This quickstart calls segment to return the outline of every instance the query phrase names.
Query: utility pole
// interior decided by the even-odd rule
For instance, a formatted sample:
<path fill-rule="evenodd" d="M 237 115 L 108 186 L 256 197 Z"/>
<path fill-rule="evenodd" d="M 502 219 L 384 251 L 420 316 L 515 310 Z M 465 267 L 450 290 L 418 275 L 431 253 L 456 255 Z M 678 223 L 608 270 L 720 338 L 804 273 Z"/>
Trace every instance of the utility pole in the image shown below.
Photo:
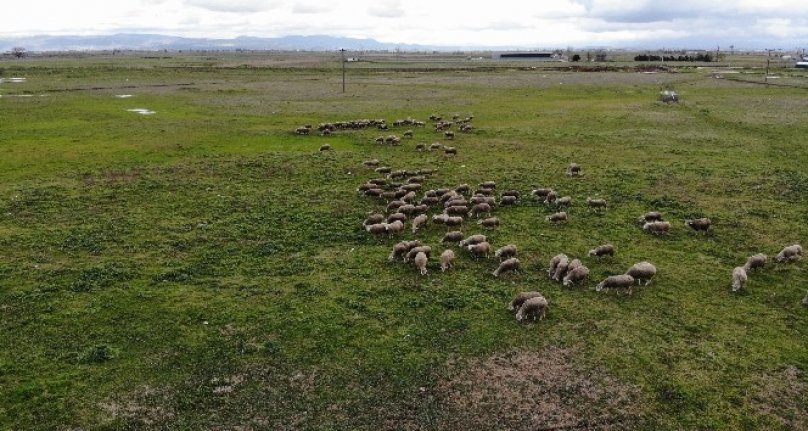
<path fill-rule="evenodd" d="M 340 50 L 341 54 L 342 70 L 342 91 L 344 94 L 345 90 L 345 54 L 346 49 L 342 48 Z"/>
<path fill-rule="evenodd" d="M 770 59 L 767 58 L 767 63 L 765 75 L 765 81 L 766 85 L 768 85 L 769 73 Z"/>

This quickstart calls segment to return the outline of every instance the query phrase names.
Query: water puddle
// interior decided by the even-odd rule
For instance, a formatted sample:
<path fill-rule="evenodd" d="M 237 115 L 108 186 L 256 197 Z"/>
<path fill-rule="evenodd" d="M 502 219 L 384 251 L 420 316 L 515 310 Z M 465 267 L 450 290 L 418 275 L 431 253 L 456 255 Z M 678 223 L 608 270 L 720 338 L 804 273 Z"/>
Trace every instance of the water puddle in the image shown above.
<path fill-rule="evenodd" d="M 129 109 L 126 111 L 137 113 L 143 115 L 151 115 L 156 113 L 156 111 L 148 110 L 150 109 L 140 108 L 136 108 L 134 109 Z"/>

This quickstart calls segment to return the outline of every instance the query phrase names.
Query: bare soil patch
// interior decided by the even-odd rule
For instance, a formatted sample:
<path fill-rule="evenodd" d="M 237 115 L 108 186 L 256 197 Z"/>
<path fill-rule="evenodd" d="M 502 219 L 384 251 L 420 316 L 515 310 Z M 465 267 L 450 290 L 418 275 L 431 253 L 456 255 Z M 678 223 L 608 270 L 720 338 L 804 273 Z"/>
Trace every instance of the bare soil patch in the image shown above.
<path fill-rule="evenodd" d="M 808 430 L 808 383 L 804 372 L 793 366 L 789 366 L 780 372 L 766 377 L 763 384 L 752 400 L 752 407 L 757 416 L 763 417 L 786 429 L 795 430 Z"/>

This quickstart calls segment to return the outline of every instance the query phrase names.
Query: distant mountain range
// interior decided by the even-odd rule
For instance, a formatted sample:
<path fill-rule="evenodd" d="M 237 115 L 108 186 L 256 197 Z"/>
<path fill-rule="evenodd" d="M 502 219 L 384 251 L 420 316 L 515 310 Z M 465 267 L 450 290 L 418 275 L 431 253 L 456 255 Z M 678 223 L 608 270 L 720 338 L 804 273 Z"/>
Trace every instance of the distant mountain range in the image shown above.
<path fill-rule="evenodd" d="M 16 38 L 0 37 L 0 52 L 6 52 L 15 47 L 21 47 L 29 51 L 76 51 L 121 49 L 140 50 L 234 50 L 238 49 L 249 50 L 289 50 L 330 51 L 342 48 L 350 50 L 384 50 L 427 51 L 435 50 L 444 51 L 456 49 L 451 47 L 440 47 L 420 45 L 384 43 L 371 39 L 361 39 L 320 35 L 314 36 L 288 36 L 272 38 L 243 36 L 232 39 L 193 38 L 155 34 L 124 34 L 109 35 L 67 36 L 40 35 Z"/>

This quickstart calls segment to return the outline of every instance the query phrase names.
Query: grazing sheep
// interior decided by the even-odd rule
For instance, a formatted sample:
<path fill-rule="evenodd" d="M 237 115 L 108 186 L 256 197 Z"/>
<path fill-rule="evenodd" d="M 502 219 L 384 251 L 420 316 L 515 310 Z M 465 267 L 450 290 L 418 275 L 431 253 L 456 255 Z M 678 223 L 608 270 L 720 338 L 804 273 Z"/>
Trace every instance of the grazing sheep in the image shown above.
<path fill-rule="evenodd" d="M 764 267 L 767 261 L 767 257 L 764 253 L 760 253 L 749 257 L 746 262 L 744 266 L 745 271 L 749 272 L 751 270 Z"/>
<path fill-rule="evenodd" d="M 580 176 L 581 174 L 581 167 L 576 163 L 572 163 L 567 167 L 566 171 L 566 175 L 571 176 Z"/>
<path fill-rule="evenodd" d="M 393 249 L 388 259 L 389 261 L 393 261 L 399 258 L 403 258 L 412 248 L 419 247 L 422 245 L 420 241 L 415 240 L 413 241 L 402 241 L 394 245 Z"/>
<path fill-rule="evenodd" d="M 545 198 L 544 203 L 547 204 L 553 204 L 558 198 L 558 193 L 552 190 L 545 195 Z"/>
<path fill-rule="evenodd" d="M 473 206 L 468 213 L 468 216 L 471 217 L 472 216 L 476 218 L 480 216 L 480 214 L 484 214 L 489 215 L 492 209 L 488 203 L 482 202 Z"/>
<path fill-rule="evenodd" d="M 431 257 L 431 246 L 426 246 L 420 245 L 410 249 L 405 256 L 404 259 L 405 262 L 408 262 L 414 259 L 418 253 L 424 253 L 428 258 Z"/>
<path fill-rule="evenodd" d="M 568 219 L 567 213 L 562 211 L 563 212 L 558 212 L 550 215 L 546 217 L 546 220 L 550 222 L 556 223 L 558 222 L 567 221 Z"/>
<path fill-rule="evenodd" d="M 332 132 L 330 129 L 326 129 L 321 132 L 320 136 L 330 136 Z"/>
<path fill-rule="evenodd" d="M 452 131 L 445 131 L 444 134 L 445 138 L 449 140 L 453 140 L 455 136 L 454 132 Z"/>
<path fill-rule="evenodd" d="M 370 188 L 366 190 L 365 189 L 364 193 L 366 196 L 379 197 L 385 192 L 380 188 Z"/>
<path fill-rule="evenodd" d="M 670 231 L 671 226 L 670 222 L 664 221 L 655 221 L 653 222 L 647 222 L 643 225 L 643 229 L 648 231 L 655 235 L 666 234 Z"/>
<path fill-rule="evenodd" d="M 383 186 L 388 185 L 388 180 L 384 178 L 375 178 L 368 181 L 369 184 L 373 184 L 379 186 Z"/>
<path fill-rule="evenodd" d="M 378 137 L 374 139 L 374 141 L 377 144 L 384 144 L 385 142 L 385 137 L 381 136 Z"/>
<path fill-rule="evenodd" d="M 385 209 L 385 211 L 389 213 L 390 212 L 397 211 L 400 210 L 398 209 L 407 205 L 404 201 L 398 200 L 394 200 L 389 202 Z"/>
<path fill-rule="evenodd" d="M 399 212 L 395 212 L 397 213 L 390 214 L 387 218 L 386 222 L 388 223 L 392 223 L 396 221 L 405 222 L 409 219 L 408 218 L 406 214 Z"/>
<path fill-rule="evenodd" d="M 387 223 L 386 226 L 388 232 L 392 234 L 397 233 L 399 233 L 403 231 L 405 227 L 404 223 L 400 220 L 396 220 L 391 223 Z"/>
<path fill-rule="evenodd" d="M 453 190 L 458 193 L 469 193 L 470 191 L 470 186 L 467 184 L 460 184 Z"/>
<path fill-rule="evenodd" d="M 427 270 L 426 266 L 427 266 L 428 259 L 426 254 L 422 252 L 418 252 L 414 259 L 414 263 L 416 267 L 420 270 L 420 275 L 427 275 Z"/>
<path fill-rule="evenodd" d="M 456 147 L 453 147 L 448 146 L 444 147 L 444 154 L 447 155 L 457 155 L 457 151 Z"/>
<path fill-rule="evenodd" d="M 406 130 L 405 132 L 404 130 L 403 137 L 406 138 L 412 138 L 413 136 L 413 131 L 411 130 Z"/>
<path fill-rule="evenodd" d="M 650 284 L 652 279 L 655 275 L 657 271 L 656 267 L 649 262 L 645 261 L 635 264 L 624 273 L 631 276 L 639 283 L 643 280 L 647 281 L 645 283 L 646 286 Z"/>
<path fill-rule="evenodd" d="M 415 206 L 413 210 L 414 214 L 423 214 L 427 213 L 429 208 L 426 204 L 420 204 Z"/>
<path fill-rule="evenodd" d="M 495 189 L 496 187 L 497 186 L 495 181 L 486 181 L 484 182 L 483 182 L 478 185 L 480 188 L 491 189 Z"/>
<path fill-rule="evenodd" d="M 447 249 L 441 254 L 440 258 L 441 270 L 443 272 L 450 268 L 453 264 L 455 259 L 455 253 L 451 249 Z"/>
<path fill-rule="evenodd" d="M 509 195 L 502 195 L 500 199 L 500 204 L 504 206 L 510 205 L 514 205 L 518 202 L 518 198 L 517 196 Z"/>
<path fill-rule="evenodd" d="M 506 190 L 501 193 L 501 196 L 515 196 L 516 198 L 520 198 L 521 196 L 521 192 L 517 190 L 513 189 L 508 189 L 510 190 Z"/>
<path fill-rule="evenodd" d="M 467 206 L 468 202 L 464 197 L 460 196 L 461 197 L 454 197 L 448 201 L 444 203 L 444 208 L 448 208 L 454 206 Z"/>
<path fill-rule="evenodd" d="M 516 319 L 520 322 L 531 317 L 535 321 L 537 316 L 541 320 L 543 320 L 546 314 L 548 307 L 548 301 L 542 296 L 536 296 L 538 297 L 533 297 L 525 301 L 519 309 L 516 315 Z"/>
<path fill-rule="evenodd" d="M 310 132 L 310 128 L 303 127 L 299 127 L 295 129 L 295 133 L 299 135 L 308 135 Z"/>
<path fill-rule="evenodd" d="M 494 190 L 489 188 L 478 188 L 474 193 L 475 196 L 483 196 L 487 197 L 495 195 L 494 194 Z"/>
<path fill-rule="evenodd" d="M 444 236 L 441 242 L 444 243 L 452 243 L 459 242 L 463 240 L 463 233 L 460 231 L 450 231 L 452 232 L 447 232 Z"/>
<path fill-rule="evenodd" d="M 651 211 L 646 213 L 638 218 L 638 223 L 641 224 L 653 222 L 663 221 L 662 214 L 657 211 Z"/>
<path fill-rule="evenodd" d="M 516 257 L 517 253 L 517 248 L 513 243 L 508 245 L 504 246 L 495 251 L 495 257 L 502 259 L 507 259 L 512 257 Z"/>
<path fill-rule="evenodd" d="M 363 221 L 362 226 L 365 227 L 369 225 L 382 223 L 385 219 L 385 214 L 375 213 L 370 215 Z"/>
<path fill-rule="evenodd" d="M 606 256 L 614 256 L 615 251 L 615 247 L 611 244 L 605 244 L 596 247 L 588 252 L 589 256 L 601 257 Z"/>
<path fill-rule="evenodd" d="M 406 192 L 400 199 L 401 200 L 408 203 L 414 203 L 416 198 L 416 194 L 415 191 L 411 191 L 407 192 L 405 191 L 407 190 L 402 190 L 402 192 Z"/>
<path fill-rule="evenodd" d="M 392 172 L 392 168 L 390 167 L 385 167 L 379 167 L 374 169 L 375 172 L 385 174 L 389 174 Z"/>
<path fill-rule="evenodd" d="M 502 262 L 498 267 L 492 274 L 497 277 L 504 272 L 513 271 L 517 271 L 520 266 L 520 261 L 516 258 L 509 258 Z"/>
<path fill-rule="evenodd" d="M 513 311 L 517 310 L 522 306 L 524 302 L 531 298 L 538 297 L 542 297 L 541 293 L 534 291 L 524 292 L 519 293 L 513 297 L 512 301 L 509 303 L 508 308 L 509 311 Z"/>
<path fill-rule="evenodd" d="M 376 166 L 378 166 L 380 162 L 378 159 L 372 159 L 368 160 L 362 161 L 363 165 L 371 167 Z"/>
<path fill-rule="evenodd" d="M 533 190 L 532 189 L 531 195 L 532 195 L 536 197 L 545 197 L 554 190 L 547 188 L 538 188 Z"/>
<path fill-rule="evenodd" d="M 558 266 L 563 260 L 567 260 L 568 262 L 568 256 L 563 253 L 560 253 L 552 258 L 549 265 L 548 270 L 548 275 L 551 279 L 552 278 L 555 271 Z"/>
<path fill-rule="evenodd" d="M 803 248 L 798 244 L 785 247 L 775 258 L 777 262 L 793 261 L 797 261 L 801 259 L 803 254 Z"/>
<path fill-rule="evenodd" d="M 500 220 L 496 217 L 492 217 L 481 220 L 478 221 L 478 225 L 480 225 L 487 228 L 494 228 L 499 226 L 500 222 Z"/>
<path fill-rule="evenodd" d="M 413 219 L 412 224 L 412 232 L 415 233 L 422 227 L 425 226 L 429 219 L 428 215 L 423 214 L 419 215 Z"/>
<path fill-rule="evenodd" d="M 555 202 L 555 204 L 559 207 L 569 207 L 572 203 L 572 198 L 569 196 L 559 197 Z"/>
<path fill-rule="evenodd" d="M 426 178 L 422 175 L 416 175 L 409 178 L 408 177 L 407 183 L 412 184 L 416 183 L 420 184 L 424 182 Z"/>
<path fill-rule="evenodd" d="M 605 279 L 596 286 L 595 290 L 599 292 L 605 288 L 608 289 L 627 289 L 628 294 L 632 294 L 632 289 L 634 282 L 634 278 L 627 274 L 623 274 L 617 275 L 610 276 Z"/>
<path fill-rule="evenodd" d="M 436 192 L 440 197 L 441 202 L 445 203 L 452 200 L 457 199 L 463 198 L 463 196 L 456 192 L 452 190 L 444 189 L 437 189 Z"/>
<path fill-rule="evenodd" d="M 488 258 L 490 254 L 491 245 L 487 242 L 481 242 L 481 243 L 469 245 L 468 244 L 467 249 L 474 258 L 484 257 Z"/>
<path fill-rule="evenodd" d="M 435 224 L 446 224 L 446 220 L 450 217 L 446 214 L 437 214 L 432 216 L 432 222 Z"/>
<path fill-rule="evenodd" d="M 415 147 L 416 151 L 421 152 L 425 151 L 426 149 L 426 144 L 422 143 L 418 143 Z"/>
<path fill-rule="evenodd" d="M 732 273 L 731 286 L 733 292 L 736 292 L 745 288 L 748 279 L 746 271 L 743 267 L 735 267 Z"/>
<path fill-rule="evenodd" d="M 460 216 L 467 214 L 469 211 L 468 207 L 464 206 L 460 205 L 462 206 L 452 206 L 445 208 L 445 213 L 449 215 L 453 215 Z"/>
<path fill-rule="evenodd" d="M 461 226 L 464 220 L 463 217 L 457 216 L 450 216 L 445 219 L 445 223 L 444 224 L 448 227 L 454 227 Z"/>
<path fill-rule="evenodd" d="M 420 202 L 420 204 L 430 206 L 434 206 L 440 203 L 440 199 L 438 197 L 434 196 L 425 196 Z"/>
<path fill-rule="evenodd" d="M 592 198 L 587 198 L 587 203 L 589 207 L 594 208 L 603 208 L 607 207 L 607 202 L 605 199 L 599 198 L 594 199 Z"/>
<path fill-rule="evenodd" d="M 471 236 L 459 242 L 459 247 L 466 247 L 470 245 L 478 244 L 480 243 L 487 242 L 487 236 L 480 234 L 471 235 Z"/>
<path fill-rule="evenodd" d="M 437 142 L 430 144 L 429 149 L 430 152 L 431 151 L 440 149 L 443 145 Z"/>
<path fill-rule="evenodd" d="M 708 218 L 699 218 L 697 219 L 691 219 L 685 221 L 685 225 L 691 227 L 694 231 L 699 232 L 707 232 L 711 226 L 711 220 Z"/>
<path fill-rule="evenodd" d="M 375 224 L 370 224 L 366 226 L 365 227 L 366 231 L 372 234 L 377 235 L 387 233 L 387 224 L 385 223 L 379 223 Z"/>
<path fill-rule="evenodd" d="M 571 263 L 568 258 L 562 258 L 556 266 L 554 271 L 551 276 L 551 279 L 557 281 L 561 281 L 568 270 Z M 576 265 L 580 265 L 580 261 L 578 261 Z"/>
<path fill-rule="evenodd" d="M 563 286 L 567 287 L 580 282 L 586 279 L 589 274 L 589 270 L 586 266 L 580 265 L 569 270 L 563 279 Z"/>
<path fill-rule="evenodd" d="M 401 190 L 410 191 L 416 191 L 420 190 L 423 186 L 419 183 L 407 183 L 409 184 L 405 184 L 400 187 Z"/>

